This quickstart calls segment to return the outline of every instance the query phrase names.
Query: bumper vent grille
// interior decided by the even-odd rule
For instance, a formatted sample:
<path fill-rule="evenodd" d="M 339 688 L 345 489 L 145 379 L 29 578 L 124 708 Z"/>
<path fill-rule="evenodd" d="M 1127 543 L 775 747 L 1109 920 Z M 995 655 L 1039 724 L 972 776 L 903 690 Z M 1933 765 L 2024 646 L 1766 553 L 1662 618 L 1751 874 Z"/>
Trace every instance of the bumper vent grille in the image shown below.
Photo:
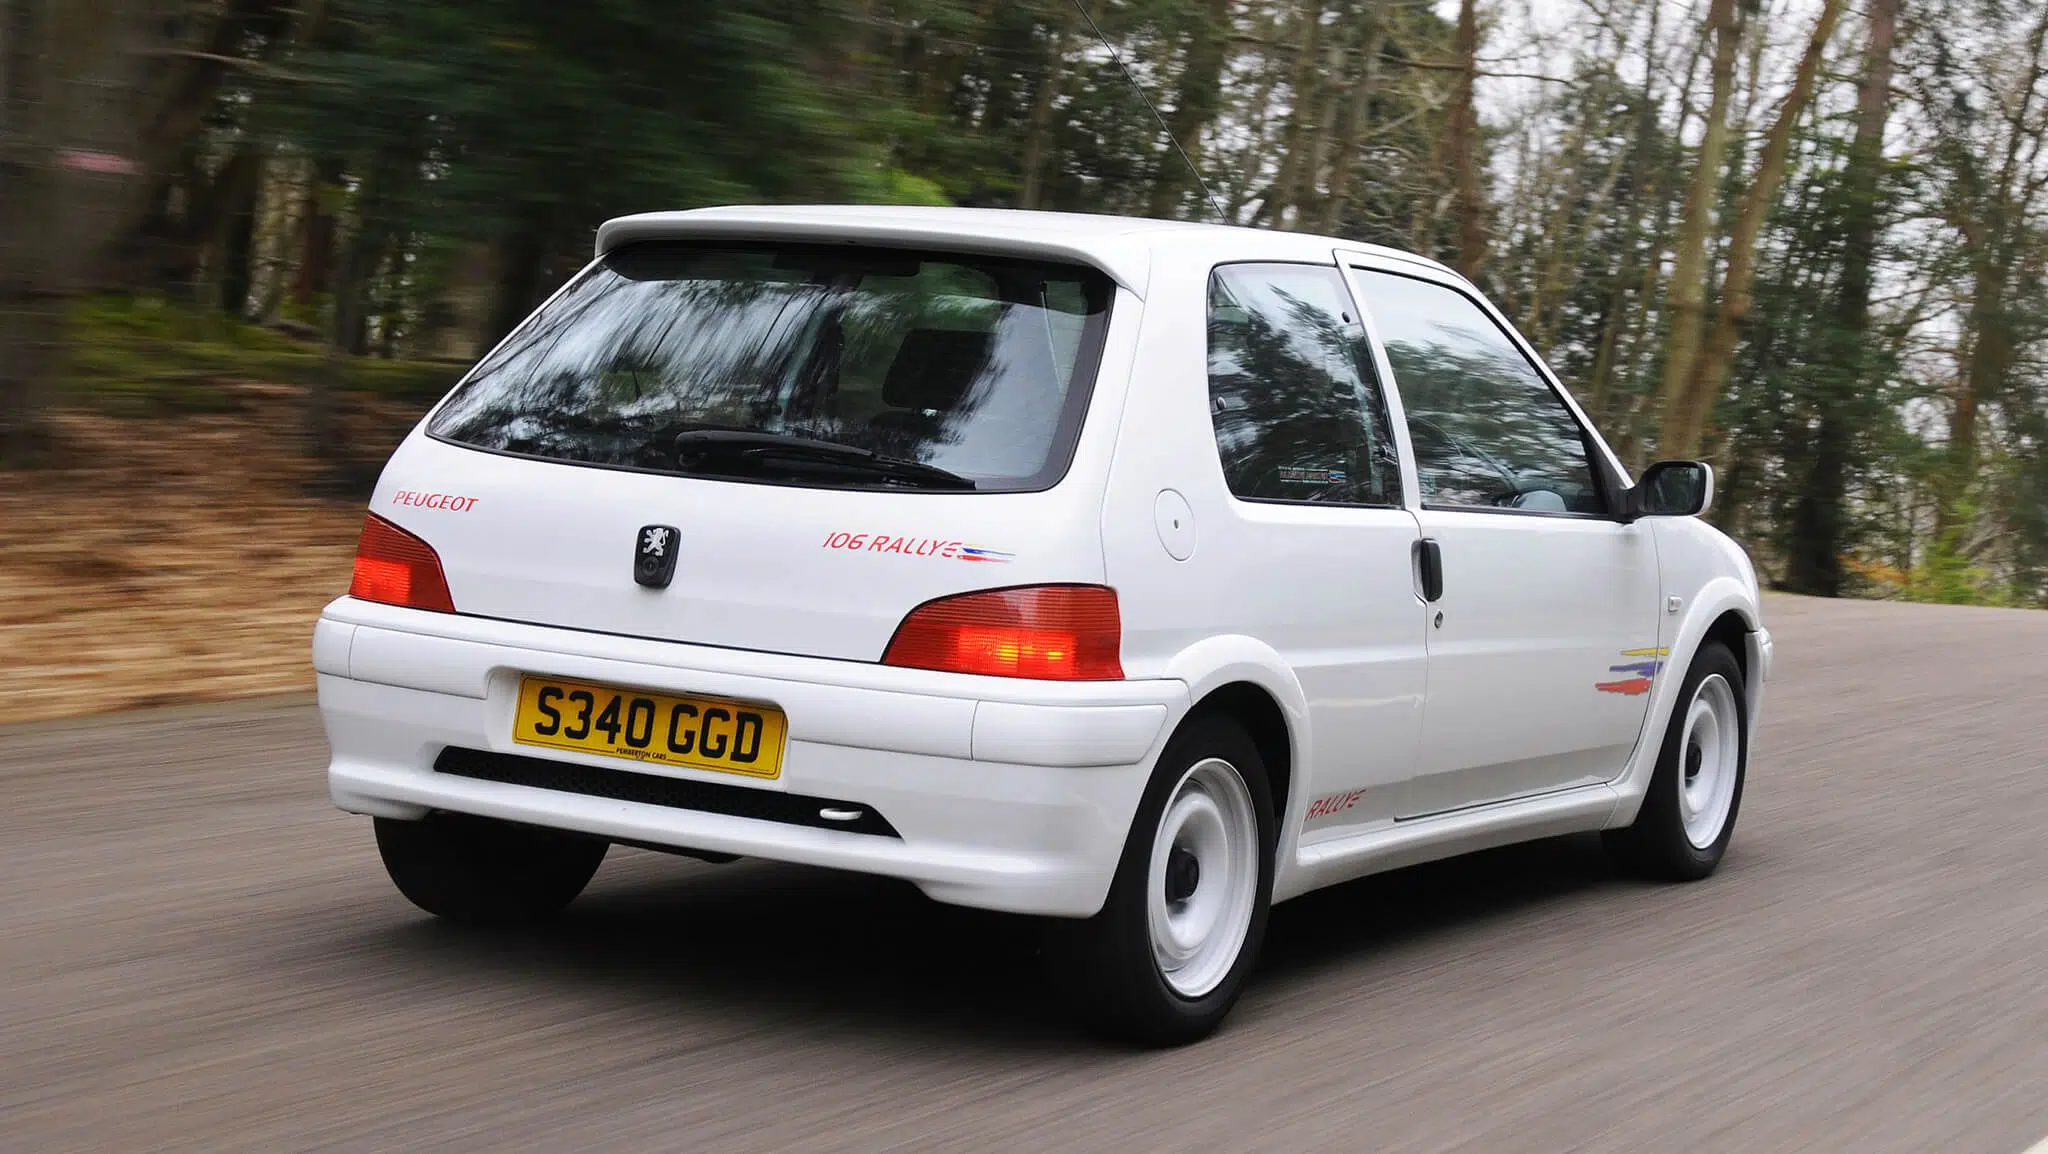
<path fill-rule="evenodd" d="M 449 747 L 436 758 L 435 771 L 454 776 L 663 807 L 711 813 L 793 825 L 895 838 L 901 837 L 886 819 L 865 804 L 747 787 L 724 785 L 501 753 Z M 858 813 L 852 820 L 834 820 L 821 816 L 821 810 Z"/>

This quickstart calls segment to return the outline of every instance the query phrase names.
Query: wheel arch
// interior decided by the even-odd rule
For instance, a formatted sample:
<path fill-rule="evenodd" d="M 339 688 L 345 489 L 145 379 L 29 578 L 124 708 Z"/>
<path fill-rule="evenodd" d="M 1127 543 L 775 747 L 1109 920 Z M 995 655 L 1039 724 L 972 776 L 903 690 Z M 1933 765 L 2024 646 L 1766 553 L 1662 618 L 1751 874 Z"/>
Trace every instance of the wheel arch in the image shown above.
<path fill-rule="evenodd" d="M 1733 653 L 1745 680 L 1745 701 L 1752 728 L 1762 690 L 1757 632 L 1761 627 L 1761 611 L 1750 589 L 1738 579 L 1723 576 L 1708 581 L 1691 597 L 1691 607 L 1670 635 L 1664 667 L 1659 672 L 1638 744 L 1622 774 L 1611 783 L 1618 800 L 1608 825 L 1617 828 L 1633 823 L 1646 792 L 1684 681 L 1702 646 L 1711 640 L 1724 642 Z"/>
<path fill-rule="evenodd" d="M 1220 715 L 1228 717 L 1243 727 L 1264 761 L 1276 816 L 1287 812 L 1294 777 L 1293 756 L 1293 738 L 1285 712 L 1271 693 L 1253 681 L 1234 681 L 1213 689 L 1195 702 L 1183 724 L 1199 716 Z"/>
<path fill-rule="evenodd" d="M 1754 656 L 1750 651 L 1751 647 L 1749 637 L 1754 628 L 1752 621 L 1737 608 L 1729 608 L 1720 613 L 1708 626 L 1699 643 L 1701 647 L 1709 641 L 1719 641 L 1731 651 L 1742 673 L 1746 687 L 1753 676 Z"/>
<path fill-rule="evenodd" d="M 1275 901 L 1287 892 L 1295 869 L 1296 841 L 1304 799 L 1311 791 L 1303 788 L 1313 740 L 1305 694 L 1289 666 L 1271 646 L 1247 636 L 1210 637 L 1182 651 L 1169 663 L 1168 674 L 1187 684 L 1191 707 L 1174 729 L 1176 733 L 1194 717 L 1221 713 L 1242 724 L 1265 760 L 1276 825 Z"/>

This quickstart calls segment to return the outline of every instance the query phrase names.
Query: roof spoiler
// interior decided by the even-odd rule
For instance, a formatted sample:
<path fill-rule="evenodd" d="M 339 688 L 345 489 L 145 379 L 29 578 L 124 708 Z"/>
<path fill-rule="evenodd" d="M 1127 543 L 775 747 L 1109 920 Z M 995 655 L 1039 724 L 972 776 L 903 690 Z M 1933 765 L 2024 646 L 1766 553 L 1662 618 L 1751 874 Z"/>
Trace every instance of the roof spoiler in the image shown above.
<path fill-rule="evenodd" d="M 876 210 L 871 213 L 817 212 L 783 209 L 758 214 L 717 208 L 637 214 L 608 220 L 598 229 L 594 251 L 598 259 L 621 245 L 648 240 L 696 237 L 827 242 L 856 242 L 907 247 L 938 248 L 996 256 L 1023 256 L 1081 264 L 1102 271 L 1121 287 L 1142 298 L 1149 280 L 1150 254 L 1145 243 L 1113 237 L 1077 243 L 1049 230 L 975 227 L 972 223 L 948 224 L 927 215 Z"/>

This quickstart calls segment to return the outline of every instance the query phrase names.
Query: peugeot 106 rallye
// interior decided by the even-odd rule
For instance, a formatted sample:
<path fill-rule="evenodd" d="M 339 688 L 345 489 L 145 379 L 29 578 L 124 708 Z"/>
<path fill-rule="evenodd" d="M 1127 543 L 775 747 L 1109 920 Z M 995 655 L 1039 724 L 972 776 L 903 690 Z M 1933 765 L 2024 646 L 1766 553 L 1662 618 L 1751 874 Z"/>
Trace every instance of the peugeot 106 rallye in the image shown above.
<path fill-rule="evenodd" d="M 1664 461 L 1632 480 L 1537 354 L 1471 285 L 1435 261 L 1334 239 L 1178 222 L 985 210 L 778 207 L 641 215 L 604 224 L 594 260 L 476 365 L 396 449 L 370 501 L 349 593 L 324 609 L 312 644 L 336 805 L 369 817 L 396 888 L 429 913 L 478 923 L 542 917 L 575 899 L 612 844 L 778 860 L 908 879 L 935 900 L 1044 917 L 1051 974 L 1100 1027 L 1152 1045 L 1188 1042 L 1215 1030 L 1246 986 L 1273 903 L 1365 874 L 1523 840 L 1597 829 L 1627 869 L 1673 881 L 1707 877 L 1727 851 L 1772 650 L 1750 561 L 1702 519 L 1714 486 L 1706 464 Z"/>

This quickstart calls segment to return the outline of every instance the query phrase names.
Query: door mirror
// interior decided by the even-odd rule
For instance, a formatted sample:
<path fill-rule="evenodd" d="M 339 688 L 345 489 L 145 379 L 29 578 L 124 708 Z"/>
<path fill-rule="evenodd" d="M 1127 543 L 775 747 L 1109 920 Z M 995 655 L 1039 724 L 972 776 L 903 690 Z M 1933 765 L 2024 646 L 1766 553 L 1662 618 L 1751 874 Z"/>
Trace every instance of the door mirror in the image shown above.
<path fill-rule="evenodd" d="M 1647 516 L 1695 516 L 1705 512 L 1713 497 L 1713 472 L 1710 465 L 1699 461 L 1662 461 L 1649 466 L 1637 483 L 1627 494 L 1627 519 L 1631 521 Z"/>

